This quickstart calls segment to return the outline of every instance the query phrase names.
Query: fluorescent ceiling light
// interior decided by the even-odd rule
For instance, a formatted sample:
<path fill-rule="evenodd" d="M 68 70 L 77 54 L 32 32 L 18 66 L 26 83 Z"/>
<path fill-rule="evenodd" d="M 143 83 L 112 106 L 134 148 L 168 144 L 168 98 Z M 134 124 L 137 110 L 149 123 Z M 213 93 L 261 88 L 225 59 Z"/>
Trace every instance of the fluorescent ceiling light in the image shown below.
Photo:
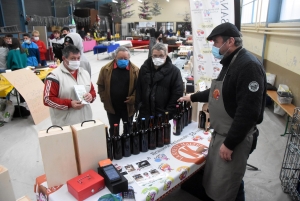
<path fill-rule="evenodd" d="M 139 0 L 137 1 L 142 2 L 142 0 Z"/>
<path fill-rule="evenodd" d="M 113 3 L 118 3 L 118 1 L 116 0 L 112 0 Z"/>

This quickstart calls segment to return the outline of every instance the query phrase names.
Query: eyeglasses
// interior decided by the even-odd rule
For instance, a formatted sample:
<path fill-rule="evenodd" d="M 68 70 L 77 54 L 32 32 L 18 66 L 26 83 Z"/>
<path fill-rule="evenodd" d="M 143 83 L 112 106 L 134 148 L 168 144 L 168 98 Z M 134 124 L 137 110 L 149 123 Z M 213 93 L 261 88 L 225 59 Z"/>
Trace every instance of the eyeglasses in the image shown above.
<path fill-rule="evenodd" d="M 164 59 L 165 57 L 165 55 L 152 55 L 152 58 L 155 58 L 153 59 L 157 58 Z"/>

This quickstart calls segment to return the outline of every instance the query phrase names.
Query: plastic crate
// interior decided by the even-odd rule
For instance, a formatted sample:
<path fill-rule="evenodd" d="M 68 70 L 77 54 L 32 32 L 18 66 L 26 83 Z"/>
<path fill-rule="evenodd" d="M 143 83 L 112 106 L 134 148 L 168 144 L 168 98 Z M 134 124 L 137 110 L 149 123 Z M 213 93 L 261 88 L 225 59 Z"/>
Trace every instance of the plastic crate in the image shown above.
<path fill-rule="evenodd" d="M 294 98 L 288 97 L 283 97 L 277 96 L 277 98 L 280 104 L 291 104 L 291 103 L 293 99 Z"/>

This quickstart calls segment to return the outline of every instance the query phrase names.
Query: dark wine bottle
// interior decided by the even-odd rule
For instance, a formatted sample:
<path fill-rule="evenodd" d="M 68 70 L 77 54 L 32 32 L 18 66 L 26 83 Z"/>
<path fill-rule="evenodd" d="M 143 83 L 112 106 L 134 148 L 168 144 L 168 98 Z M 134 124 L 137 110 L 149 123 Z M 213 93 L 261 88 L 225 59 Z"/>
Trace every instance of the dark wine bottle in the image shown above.
<path fill-rule="evenodd" d="M 156 130 L 157 130 L 155 126 L 154 125 L 154 117 L 152 116 L 151 115 L 149 121 L 148 136 L 148 147 L 150 150 L 154 150 L 156 147 Z"/>
<path fill-rule="evenodd" d="M 188 115 L 188 123 L 189 125 L 192 121 L 192 107 L 191 102 L 188 102 L 188 110 L 189 108 Z"/>
<path fill-rule="evenodd" d="M 173 135 L 180 135 L 181 133 L 181 122 L 180 109 L 179 105 L 176 105 L 176 113 L 173 119 Z"/>
<path fill-rule="evenodd" d="M 113 154 L 112 149 L 113 151 L 112 146 L 112 141 L 108 133 L 108 128 L 109 127 L 105 126 L 106 133 L 106 137 L 107 151 L 107 158 L 109 158 L 112 162 L 113 158 Z"/>
<path fill-rule="evenodd" d="M 131 142 L 132 154 L 135 155 L 139 154 L 140 152 L 140 144 L 139 133 L 137 128 L 137 124 L 136 120 L 133 120 L 133 123 L 131 137 Z"/>
<path fill-rule="evenodd" d="M 121 138 L 119 134 L 119 126 L 118 124 L 114 124 L 114 135 L 112 139 L 113 143 L 113 155 L 114 159 L 118 160 L 122 159 L 123 156 L 122 151 L 122 142 Z"/>
<path fill-rule="evenodd" d="M 187 102 L 185 100 L 184 105 L 184 112 L 185 110 L 184 117 L 184 126 L 188 126 L 188 123 L 189 119 L 188 121 L 189 113 L 188 115 L 189 110 Z"/>
<path fill-rule="evenodd" d="M 206 116 L 205 112 L 201 111 L 200 120 L 200 128 L 201 128 L 205 129 L 206 117 Z"/>
<path fill-rule="evenodd" d="M 165 116 L 164 129 L 164 144 L 170 144 L 171 140 L 171 124 L 169 122 L 169 113 L 167 112 L 165 112 Z"/>
<path fill-rule="evenodd" d="M 178 102 L 179 108 L 180 121 L 180 125 L 181 133 L 184 127 L 183 120 L 182 106 L 182 102 Z"/>
<path fill-rule="evenodd" d="M 139 133 L 140 137 L 140 151 L 143 152 L 147 152 L 148 150 L 148 132 L 146 128 L 145 127 L 146 123 L 145 122 L 145 118 L 141 118 L 141 128 Z"/>
<path fill-rule="evenodd" d="M 127 122 L 123 122 L 123 133 L 121 137 L 122 139 L 122 153 L 124 157 L 129 157 L 131 154 L 131 150 L 130 135 L 128 131 L 128 126 Z"/>
<path fill-rule="evenodd" d="M 157 147 L 163 147 L 164 145 L 164 126 L 162 124 L 162 115 L 160 114 L 158 115 L 157 130 L 156 134 L 157 142 Z"/>

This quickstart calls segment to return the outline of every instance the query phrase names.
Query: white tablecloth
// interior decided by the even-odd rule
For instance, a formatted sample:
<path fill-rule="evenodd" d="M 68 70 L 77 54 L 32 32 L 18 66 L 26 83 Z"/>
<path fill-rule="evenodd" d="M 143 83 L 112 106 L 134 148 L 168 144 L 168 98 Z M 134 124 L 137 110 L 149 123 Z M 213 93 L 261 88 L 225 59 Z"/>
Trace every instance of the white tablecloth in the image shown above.
<path fill-rule="evenodd" d="M 154 150 L 149 150 L 148 152 L 137 155 L 133 155 L 127 158 L 125 157 L 120 160 L 113 160 L 113 164 L 117 164 L 122 166 L 122 171 L 126 171 L 125 166 L 127 166 L 143 160 L 147 160 L 152 166 L 139 170 L 137 169 L 132 172 L 128 172 L 131 176 L 139 174 L 143 175 L 145 179 L 138 182 L 134 180 L 135 182 L 128 184 L 134 188 L 136 201 L 142 201 L 146 200 L 149 201 L 156 200 L 165 194 L 171 189 L 183 181 L 189 176 L 203 166 L 205 159 L 203 153 L 199 152 L 199 147 L 208 147 L 211 136 L 211 133 L 205 133 L 201 130 L 197 128 L 198 123 L 194 122 L 185 127 L 181 135 L 177 136 L 172 135 L 171 138 L 172 143 L 161 148 L 157 148 Z M 76 201 L 76 199 L 68 192 L 67 185 L 63 185 L 58 189 L 53 189 L 54 192 L 49 195 L 49 201 Z M 86 199 L 85 201 L 96 201 L 103 195 L 111 193 L 106 187 L 105 189 Z M 150 169 L 153 170 L 153 169 L 157 170 L 156 175 L 152 177 L 149 173 Z M 47 181 L 40 184 L 46 188 L 47 188 Z M 144 172 L 148 172 L 146 175 L 150 175 L 150 177 L 146 177 Z M 52 190 L 47 189 L 49 193 Z"/>
<path fill-rule="evenodd" d="M 122 41 L 118 41 L 114 42 L 120 44 L 120 46 L 131 47 L 132 47 L 132 42 L 128 40 L 120 40 Z"/>

